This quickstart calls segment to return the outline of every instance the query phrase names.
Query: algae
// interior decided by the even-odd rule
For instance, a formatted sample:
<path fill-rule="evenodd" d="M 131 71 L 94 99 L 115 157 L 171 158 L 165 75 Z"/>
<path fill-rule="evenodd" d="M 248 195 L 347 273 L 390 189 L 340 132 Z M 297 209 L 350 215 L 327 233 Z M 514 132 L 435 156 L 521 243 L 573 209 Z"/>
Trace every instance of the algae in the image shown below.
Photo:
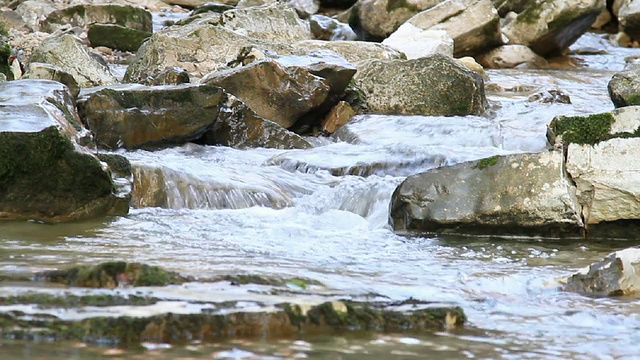
<path fill-rule="evenodd" d="M 594 145 L 602 141 L 607 140 L 613 137 L 610 133 L 612 125 L 615 120 L 612 114 L 608 113 L 594 114 L 587 116 L 579 116 L 567 117 L 563 116 L 555 118 L 550 125 L 550 129 L 558 136 L 562 136 L 563 143 L 567 144 L 572 143 L 583 145 Z"/>
<path fill-rule="evenodd" d="M 500 156 L 491 156 L 493 157 L 486 158 L 479 160 L 475 166 L 476 169 L 482 170 L 487 168 L 493 166 L 497 165 L 499 157 Z"/>

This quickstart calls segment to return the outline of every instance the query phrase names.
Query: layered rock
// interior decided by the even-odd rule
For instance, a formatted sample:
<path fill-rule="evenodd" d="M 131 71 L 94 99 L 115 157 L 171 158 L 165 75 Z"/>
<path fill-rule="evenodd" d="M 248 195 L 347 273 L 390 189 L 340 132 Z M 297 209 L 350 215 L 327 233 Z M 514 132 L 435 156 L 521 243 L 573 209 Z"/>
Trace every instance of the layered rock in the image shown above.
<path fill-rule="evenodd" d="M 559 55 L 583 34 L 588 30 L 605 6 L 605 0 L 593 0 L 583 1 L 573 0 L 545 1 L 529 2 L 524 10 L 520 12 L 514 20 L 507 23 L 502 30 L 508 39 L 508 44 L 520 44 L 529 46 L 533 51 L 542 56 L 550 56 Z"/>
<path fill-rule="evenodd" d="M 3 95 L 0 105 L 0 219 L 34 219 L 44 221 L 60 221 L 75 220 L 106 215 L 125 215 L 128 211 L 129 201 L 128 194 L 116 195 L 119 191 L 114 184 L 109 169 L 85 148 L 78 144 L 88 140 L 75 110 L 73 98 L 65 86 L 57 82 L 42 80 L 17 80 L 0 84 L 0 91 Z"/>
<path fill-rule="evenodd" d="M 583 227 L 578 200 L 575 194 L 575 187 L 563 171 L 564 159 L 562 152 L 551 151 L 538 154 L 523 154 L 490 158 L 431 170 L 424 173 L 408 177 L 394 192 L 391 203 L 390 222 L 395 230 L 401 232 L 423 232 L 446 231 L 467 233 L 546 234 L 558 235 L 564 233 L 571 235 L 580 235 Z"/>
<path fill-rule="evenodd" d="M 138 85 L 124 85 L 95 89 L 82 95 L 78 102 L 79 112 L 82 120 L 93 133 L 98 146 L 108 149 L 123 148 L 131 149 L 180 143 L 196 139 L 212 128 L 220 110 L 220 105 L 225 101 L 226 96 L 221 88 L 211 85 L 184 85 L 154 87 Z"/>
<path fill-rule="evenodd" d="M 108 66 L 98 61 L 88 48 L 82 44 L 80 39 L 72 35 L 66 35 L 49 37 L 32 54 L 31 61 L 45 63 L 57 66 L 72 75 L 80 87 L 90 87 L 117 84 L 118 80 L 110 73 Z"/>
<path fill-rule="evenodd" d="M 459 65 L 451 59 L 442 55 L 435 55 L 428 57 L 411 60 L 395 60 L 391 61 L 371 60 L 360 65 L 358 71 L 354 77 L 355 86 L 360 89 L 370 112 L 381 114 L 427 115 L 458 115 L 479 114 L 484 111 L 486 102 L 483 81 L 480 76 Z"/>
<path fill-rule="evenodd" d="M 441 3 L 410 18 L 407 22 L 423 30 L 445 30 L 454 42 L 454 57 L 462 57 L 477 54 L 502 44 L 502 35 L 500 29 L 500 17 L 490 0 L 449 0 Z"/>

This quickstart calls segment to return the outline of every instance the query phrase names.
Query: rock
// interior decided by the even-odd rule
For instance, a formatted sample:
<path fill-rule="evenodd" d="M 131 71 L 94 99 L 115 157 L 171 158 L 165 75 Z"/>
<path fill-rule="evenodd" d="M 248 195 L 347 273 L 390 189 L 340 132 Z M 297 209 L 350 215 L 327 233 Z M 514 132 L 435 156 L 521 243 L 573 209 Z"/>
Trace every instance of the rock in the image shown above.
<path fill-rule="evenodd" d="M 12 55 L 12 51 L 11 46 L 7 43 L 0 36 L 0 74 L 4 74 L 7 79 L 12 80 L 13 78 L 13 74 L 10 68 L 10 59 Z"/>
<path fill-rule="evenodd" d="M 537 0 L 492 0 L 494 6 L 497 10 L 500 16 L 504 18 L 509 12 L 519 13 L 523 11 L 527 6 L 536 1 Z"/>
<path fill-rule="evenodd" d="M 3 26 L 7 32 L 10 29 L 14 29 L 27 30 L 27 23 L 23 20 L 22 16 L 15 11 L 9 10 L 0 11 L 0 35 L 3 31 L 2 30 Z"/>
<path fill-rule="evenodd" d="M 29 0 L 21 3 L 14 11 L 21 15 L 27 26 L 27 27 L 33 31 L 39 30 L 40 24 L 42 22 L 46 19 L 47 15 L 65 6 L 61 3 L 35 0 Z"/>
<path fill-rule="evenodd" d="M 289 0 L 288 2 L 296 11 L 300 17 L 304 19 L 308 19 L 312 15 L 316 14 L 320 8 L 320 4 L 319 0 Z"/>
<path fill-rule="evenodd" d="M 184 69 L 176 67 L 170 67 L 159 73 L 150 84 L 152 85 L 177 85 L 179 84 L 190 83 L 189 73 Z"/>
<path fill-rule="evenodd" d="M 548 66 L 547 60 L 538 55 L 525 45 L 504 45 L 490 51 L 477 57 L 479 63 L 483 65 L 486 68 L 492 69 L 513 68 L 519 66 L 524 65 L 528 68 L 538 69 L 539 68 L 544 68 Z"/>
<path fill-rule="evenodd" d="M 90 87 L 116 84 L 118 81 L 110 72 L 108 67 L 97 61 L 86 46 L 82 45 L 80 39 L 72 35 L 64 35 L 60 36 L 50 37 L 44 41 L 40 47 L 35 50 L 31 58 L 31 62 L 41 62 L 57 66 L 61 68 L 72 75 L 80 87 Z"/>
<path fill-rule="evenodd" d="M 322 15 L 312 15 L 309 20 L 310 25 L 310 29 L 315 39 L 321 40 L 334 41 L 344 40 L 349 41 L 353 41 L 357 39 L 357 35 L 349 25 L 338 21 L 338 20 Z"/>
<path fill-rule="evenodd" d="M 107 24 L 118 25 L 121 27 L 146 33 L 151 33 L 153 29 L 152 17 L 151 13 L 144 9 L 137 7 L 124 5 L 106 4 L 81 4 L 56 10 L 48 14 L 45 20 L 40 22 L 40 31 L 51 33 L 61 28 L 70 25 L 73 27 L 87 28 L 91 25 L 96 24 Z"/>
<path fill-rule="evenodd" d="M 608 9 L 604 9 L 598 16 L 594 22 L 591 26 L 592 29 L 601 29 L 611 22 L 613 19 L 611 13 Z"/>
<path fill-rule="evenodd" d="M 18 80 L 0 83 L 0 91 L 3 95 L 0 101 L 0 190 L 0 219 L 30 219 L 55 222 L 77 220 L 107 215 L 127 215 L 129 203 L 128 196 L 116 196 L 120 190 L 114 185 L 107 166 L 78 143 L 86 141 L 86 131 L 82 127 L 76 112 L 73 99 L 67 87 L 60 83 L 44 80 Z"/>
<path fill-rule="evenodd" d="M 602 260 L 583 269 L 571 276 L 564 279 L 560 280 L 562 291 L 575 292 L 586 295 L 595 296 L 612 296 L 635 295 L 640 291 L 640 278 L 638 274 L 640 271 L 640 249 L 636 248 L 629 248 L 611 253 Z"/>
<path fill-rule="evenodd" d="M 320 0 L 320 3 L 322 8 L 343 9 L 347 9 L 353 6 L 357 1 L 358 0 Z"/>
<path fill-rule="evenodd" d="M 357 22 L 365 33 L 368 38 L 377 39 L 381 40 L 387 37 L 395 31 L 404 23 L 413 16 L 424 10 L 431 8 L 442 2 L 442 0 L 411 0 L 407 1 L 389 0 L 360 0 L 355 7 Z"/>
<path fill-rule="evenodd" d="M 332 109 L 323 120 L 321 124 L 323 131 L 330 134 L 334 133 L 336 130 L 350 122 L 356 114 L 352 107 L 348 103 L 341 101 L 334 107 Z"/>
<path fill-rule="evenodd" d="M 196 15 L 208 12 L 222 13 L 228 10 L 231 10 L 235 8 L 234 6 L 217 2 L 208 2 L 204 4 L 193 9 L 193 10 L 190 14 L 190 16 Z M 237 4 L 240 5 L 240 2 Z"/>
<path fill-rule="evenodd" d="M 454 57 L 462 57 L 475 55 L 502 44 L 502 35 L 500 29 L 500 17 L 490 0 L 447 0 L 410 18 L 407 22 L 422 30 L 445 30 L 454 42 Z"/>
<path fill-rule="evenodd" d="M 623 1 L 619 9 L 618 13 L 619 29 L 630 36 L 635 40 L 640 40 L 640 4 L 636 1 Z"/>
<path fill-rule="evenodd" d="M 401 52 L 385 45 L 377 43 L 360 41 L 332 41 L 309 40 L 296 43 L 292 46 L 302 51 L 309 52 L 317 50 L 330 50 L 336 52 L 350 63 L 356 66 L 365 61 L 373 59 L 387 60 L 398 59 L 406 59 L 406 56 Z"/>
<path fill-rule="evenodd" d="M 432 55 L 438 53 L 449 57 L 453 57 L 453 50 L 454 42 L 445 30 L 423 30 L 414 26 L 410 23 L 405 23 L 399 27 L 396 31 L 387 38 L 381 43 L 402 52 L 407 56 L 407 59 L 415 59 Z"/>
<path fill-rule="evenodd" d="M 560 89 L 554 88 L 544 89 L 533 94 L 528 97 L 526 101 L 533 102 L 547 103 L 566 104 L 571 104 L 571 100 L 569 95 Z"/>
<path fill-rule="evenodd" d="M 280 5 L 273 5 L 225 12 L 223 15 L 210 13 L 183 25 L 171 27 L 155 34 L 141 46 L 134 60 L 127 70 L 125 77 L 125 82 L 148 84 L 161 72 L 170 67 L 179 67 L 187 70 L 192 78 L 198 79 L 213 71 L 243 63 L 243 56 L 253 51 L 265 54 L 290 55 L 295 52 L 293 48 L 283 43 L 311 37 L 309 28 L 298 17 L 293 9 Z"/>
<path fill-rule="evenodd" d="M 204 5 L 211 0 L 162 0 L 167 4 L 172 5 L 176 5 L 188 8 L 195 8 L 200 7 Z M 226 3 L 227 3 L 235 5 L 238 1 L 227 1 L 221 1 L 219 2 Z"/>
<path fill-rule="evenodd" d="M 373 60 L 360 65 L 358 71 L 354 77 L 355 86 L 361 90 L 370 112 L 380 114 L 429 115 L 457 115 L 480 114 L 484 111 L 486 102 L 483 81 L 481 77 L 457 64 L 453 60 L 442 55 L 437 54 L 429 57 L 411 60 L 393 60 L 389 61 Z"/>
<path fill-rule="evenodd" d="M 454 62 L 464 67 L 469 70 L 474 72 L 482 77 L 483 80 L 488 80 L 489 78 L 484 69 L 478 62 L 477 63 L 473 57 L 465 57 L 454 59 L 453 58 Z"/>
<path fill-rule="evenodd" d="M 69 89 L 73 98 L 76 98 L 80 92 L 80 88 L 74 77 L 69 73 L 57 66 L 43 63 L 31 62 L 22 78 L 25 79 L 41 79 L 57 81 L 67 86 Z"/>
<path fill-rule="evenodd" d="M 608 84 L 608 91 L 614 106 L 618 108 L 627 106 L 640 105 L 640 66 L 632 65 L 627 67 L 624 71 L 614 74 Z"/>
<path fill-rule="evenodd" d="M 551 234 L 556 237 L 560 234 L 579 235 L 583 228 L 579 205 L 572 182 L 563 172 L 564 157 L 561 151 L 546 151 L 538 154 L 523 154 L 495 157 L 436 169 L 408 177 L 394 192 L 391 203 L 390 222 L 394 230 L 401 232 L 433 232 L 437 231 L 490 234 Z"/>
<path fill-rule="evenodd" d="M 251 109 L 236 99 L 230 96 L 212 130 L 206 133 L 201 141 L 205 144 L 227 146 L 236 148 L 259 147 L 285 149 L 303 149 L 312 147 L 311 144 L 295 133 L 288 131 L 277 123 L 270 121 L 259 116 Z"/>
<path fill-rule="evenodd" d="M 559 55 L 588 30 L 604 7 L 604 0 L 561 0 L 557 1 L 530 2 L 522 12 L 517 15 L 516 19 L 503 26 L 503 32 L 509 40 L 508 44 L 519 44 L 526 45 L 539 55 L 547 57 Z"/>
<path fill-rule="evenodd" d="M 261 117 L 275 122 L 286 128 L 292 127 L 300 117 L 324 103 L 329 93 L 329 87 L 323 79 L 313 75 L 303 68 L 286 69 L 275 60 L 263 60 L 239 68 L 208 74 L 200 83 L 222 86 L 228 92 L 236 96 Z"/>
<path fill-rule="evenodd" d="M 121 261 L 115 262 L 107 262 L 96 265 L 78 266 L 63 270 L 59 270 L 47 271 L 36 274 L 35 279 L 38 281 L 44 281 L 62 284 L 73 287 L 96 288 L 103 288 L 112 289 L 124 286 L 165 286 L 175 284 L 181 284 L 188 281 L 193 281 L 193 279 L 181 276 L 174 272 L 167 271 L 161 268 L 138 263 L 128 263 Z"/>
<path fill-rule="evenodd" d="M 88 30 L 87 35 L 92 47 L 105 46 L 114 49 L 125 51 L 136 52 L 145 40 L 149 38 L 152 34 L 151 32 L 146 32 L 128 28 L 122 26 L 109 24 L 92 24 Z"/>
<path fill-rule="evenodd" d="M 112 149 L 123 147 L 127 149 L 183 143 L 200 137 L 213 126 L 225 97 L 224 92 L 219 87 L 211 85 L 185 85 L 155 87 L 138 85 L 122 85 L 95 89 L 81 94 L 78 104 L 80 116 L 85 124 L 94 134 L 97 145 L 103 148 Z"/>

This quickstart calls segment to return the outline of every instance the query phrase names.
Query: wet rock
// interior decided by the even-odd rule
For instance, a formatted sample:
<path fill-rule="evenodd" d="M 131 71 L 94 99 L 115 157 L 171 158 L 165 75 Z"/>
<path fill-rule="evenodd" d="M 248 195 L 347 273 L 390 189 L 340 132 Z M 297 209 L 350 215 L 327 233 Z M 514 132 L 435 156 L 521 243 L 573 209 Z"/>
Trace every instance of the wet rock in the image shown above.
<path fill-rule="evenodd" d="M 120 190 L 114 185 L 108 168 L 86 149 L 77 144 L 86 139 L 86 131 L 82 128 L 69 90 L 61 83 L 43 80 L 17 80 L 0 84 L 0 92 L 3 96 L 0 106 L 0 190 L 0 219 L 33 219 L 45 221 L 69 221 L 107 215 L 125 215 L 128 211 L 128 196 L 116 196 Z"/>
<path fill-rule="evenodd" d="M 549 89 L 544 89 L 531 95 L 527 99 L 527 101 L 532 102 L 548 103 L 565 104 L 571 104 L 571 100 L 569 95 L 560 89 L 553 88 Z"/>
<path fill-rule="evenodd" d="M 289 69 L 284 67 L 274 60 L 264 60 L 238 68 L 212 73 L 203 78 L 201 83 L 221 86 L 228 92 L 236 96 L 241 100 L 261 117 L 273 121 L 286 128 L 293 126 L 300 117 L 324 103 L 330 91 L 326 81 L 319 77 L 313 75 L 303 68 L 299 67 Z"/>
<path fill-rule="evenodd" d="M 409 1 L 387 0 L 360 0 L 355 7 L 357 22 L 368 37 L 375 39 L 383 39 L 387 37 L 396 30 L 409 19 L 420 12 L 433 7 L 442 2 L 441 0 L 423 0 Z"/>
<path fill-rule="evenodd" d="M 80 39 L 72 35 L 67 34 L 48 38 L 34 52 L 31 58 L 31 62 L 41 62 L 57 66 L 61 68 L 72 75 L 80 87 L 90 87 L 116 84 L 118 81 L 110 72 L 107 66 L 97 61 L 88 48 L 81 43 Z"/>
<path fill-rule="evenodd" d="M 81 4 L 54 11 L 48 14 L 45 20 L 40 22 L 40 31 L 47 32 L 52 32 L 66 26 L 70 25 L 73 27 L 88 28 L 93 24 L 110 24 L 146 33 L 151 33 L 153 28 L 152 17 L 151 13 L 142 8 L 126 5 L 104 4 Z"/>
<path fill-rule="evenodd" d="M 603 0 L 578 1 L 574 0 L 563 0 L 559 1 L 530 2 L 523 11 L 519 13 L 515 19 L 504 26 L 502 30 L 509 40 L 507 44 L 520 44 L 529 46 L 535 53 L 546 57 L 559 55 L 589 29 L 591 25 L 604 8 L 605 4 Z"/>
<path fill-rule="evenodd" d="M 229 11 L 222 14 L 209 13 L 183 25 L 171 27 L 155 34 L 141 46 L 134 60 L 127 70 L 125 77 L 126 82 L 149 84 L 161 72 L 167 68 L 175 66 L 187 70 L 192 78 L 198 79 L 213 71 L 240 63 L 244 53 L 251 49 L 267 54 L 290 55 L 294 53 L 294 49 L 285 43 L 311 38 L 310 29 L 298 17 L 294 10 L 283 5 L 268 6 Z"/>
<path fill-rule="evenodd" d="M 65 6 L 59 2 L 55 2 L 32 0 L 21 2 L 21 4 L 14 10 L 20 15 L 21 15 L 27 26 L 27 27 L 33 31 L 39 30 L 40 24 L 45 20 L 47 15 Z"/>
<path fill-rule="evenodd" d="M 349 41 L 353 41 L 357 39 L 357 35 L 348 24 L 342 23 L 335 19 L 322 15 L 312 15 L 309 20 L 310 25 L 310 29 L 315 39 L 321 40 L 334 41 L 344 40 Z"/>
<path fill-rule="evenodd" d="M 49 271 L 39 273 L 35 275 L 36 280 L 63 284 L 74 287 L 97 288 L 103 288 L 112 289 L 125 286 L 164 286 L 172 284 L 181 284 L 188 281 L 193 281 L 193 279 L 182 276 L 174 272 L 167 271 L 157 266 L 150 266 L 145 264 L 120 262 L 107 262 L 96 265 L 81 266 L 73 267 L 69 269 Z"/>
<path fill-rule="evenodd" d="M 399 59 L 406 59 L 406 56 L 401 52 L 385 45 L 377 43 L 360 41 L 332 41 L 308 40 L 296 43 L 292 46 L 302 51 L 309 52 L 319 50 L 330 50 L 340 55 L 350 63 L 356 65 L 372 59 L 388 60 Z"/>
<path fill-rule="evenodd" d="M 640 66 L 631 64 L 624 71 L 614 74 L 608 84 L 608 92 L 615 107 L 623 107 L 627 106 L 640 105 Z"/>
<path fill-rule="evenodd" d="M 87 35 L 92 47 L 105 46 L 114 49 L 133 52 L 137 51 L 144 41 L 150 37 L 153 33 L 127 28 L 122 26 L 109 24 L 92 24 L 88 30 Z"/>
<path fill-rule="evenodd" d="M 636 248 L 630 248 L 614 252 L 608 255 L 602 260 L 597 262 L 567 278 L 560 280 L 561 287 L 563 291 L 576 292 L 582 294 L 594 296 L 613 296 L 632 295 L 637 294 L 640 289 L 640 278 L 637 273 L 640 272 L 640 249 Z"/>
<path fill-rule="evenodd" d="M 322 126 L 322 131 L 331 134 L 341 127 L 345 125 L 351 121 L 355 115 L 355 111 L 347 102 L 341 101 L 334 107 L 332 109 L 323 120 L 321 124 Z"/>
<path fill-rule="evenodd" d="M 502 44 L 502 35 L 500 29 L 500 19 L 496 10 L 490 0 L 450 0 L 441 3 L 410 18 L 407 22 L 423 30 L 445 30 L 454 42 L 454 57 L 461 57 L 475 55 Z"/>
<path fill-rule="evenodd" d="M 426 115 L 458 115 L 479 114 L 484 112 L 486 100 L 484 94 L 484 87 L 482 77 L 462 67 L 449 58 L 438 54 L 429 57 L 411 60 L 394 60 L 390 61 L 372 60 L 359 66 L 358 71 L 354 77 L 355 85 L 361 90 L 369 109 L 372 113 L 385 114 Z"/>
<path fill-rule="evenodd" d="M 67 86 L 69 89 L 73 98 L 76 98 L 80 92 L 80 87 L 74 77 L 69 73 L 57 66 L 43 63 L 31 62 L 28 66 L 26 71 L 22 78 L 25 79 L 41 79 L 57 81 Z"/>
<path fill-rule="evenodd" d="M 454 42 L 445 30 L 423 30 L 409 23 L 405 23 L 386 39 L 381 43 L 404 53 L 408 59 L 415 59 L 432 55 L 438 53 L 449 57 L 453 57 L 453 52 Z"/>
<path fill-rule="evenodd" d="M 618 11 L 618 15 L 619 27 L 620 31 L 624 32 L 636 40 L 640 40 L 640 3 L 633 1 L 623 1 Z"/>
<path fill-rule="evenodd" d="M 286 149 L 302 149 L 311 147 L 311 144 L 295 133 L 288 131 L 279 124 L 263 118 L 256 114 L 252 109 L 230 96 L 212 130 L 206 133 L 202 140 L 206 144 L 228 146 L 236 148 L 259 147 Z"/>
<path fill-rule="evenodd" d="M 394 192 L 391 203 L 390 222 L 396 232 L 451 232 L 472 233 L 525 234 L 580 235 L 583 228 L 579 205 L 572 182 L 563 172 L 564 157 L 561 151 L 546 151 L 538 154 L 524 154 L 495 157 L 431 170 L 424 173 L 408 177 Z"/>
<path fill-rule="evenodd" d="M 221 88 L 211 85 L 184 85 L 155 87 L 138 85 L 123 85 L 94 89 L 82 94 L 78 102 L 78 109 L 82 120 L 93 133 L 98 146 L 108 149 L 125 148 L 130 149 L 181 143 L 199 138 L 212 127 L 218 115 L 221 103 L 225 101 L 225 95 Z"/>
<path fill-rule="evenodd" d="M 525 45 L 504 45 L 490 51 L 477 57 L 479 63 L 483 65 L 486 68 L 493 69 L 512 68 L 525 65 L 524 66 L 535 69 L 540 68 L 544 68 L 548 66 L 547 60 L 538 55 Z"/>

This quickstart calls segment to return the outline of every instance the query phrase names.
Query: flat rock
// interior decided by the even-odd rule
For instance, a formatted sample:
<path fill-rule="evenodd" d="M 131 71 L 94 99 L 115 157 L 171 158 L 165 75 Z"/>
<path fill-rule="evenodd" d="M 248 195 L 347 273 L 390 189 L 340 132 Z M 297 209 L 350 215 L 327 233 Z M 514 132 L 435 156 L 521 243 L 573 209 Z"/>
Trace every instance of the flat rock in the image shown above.
<path fill-rule="evenodd" d="M 308 52 L 319 50 L 330 50 L 340 55 L 350 63 L 356 65 L 368 60 L 375 59 L 385 60 L 402 59 L 407 59 L 404 53 L 385 45 L 377 43 L 361 41 L 332 41 L 310 40 L 298 42 L 292 46 L 301 51 Z"/>
<path fill-rule="evenodd" d="M 40 31 L 47 32 L 53 32 L 61 27 L 70 25 L 74 27 L 87 28 L 93 24 L 109 24 L 118 25 L 130 29 L 148 33 L 152 32 L 153 26 L 151 13 L 143 8 L 128 5 L 108 4 L 82 4 L 68 7 L 66 7 L 49 13 L 44 21 L 40 22 Z"/>
<path fill-rule="evenodd" d="M 446 30 L 423 30 L 408 22 L 400 26 L 394 33 L 392 33 L 389 37 L 382 41 L 382 43 L 404 53 L 408 59 L 415 59 L 432 55 L 436 53 L 450 57 L 453 57 L 453 53 L 454 43 L 452 38 L 448 34 Z"/>

